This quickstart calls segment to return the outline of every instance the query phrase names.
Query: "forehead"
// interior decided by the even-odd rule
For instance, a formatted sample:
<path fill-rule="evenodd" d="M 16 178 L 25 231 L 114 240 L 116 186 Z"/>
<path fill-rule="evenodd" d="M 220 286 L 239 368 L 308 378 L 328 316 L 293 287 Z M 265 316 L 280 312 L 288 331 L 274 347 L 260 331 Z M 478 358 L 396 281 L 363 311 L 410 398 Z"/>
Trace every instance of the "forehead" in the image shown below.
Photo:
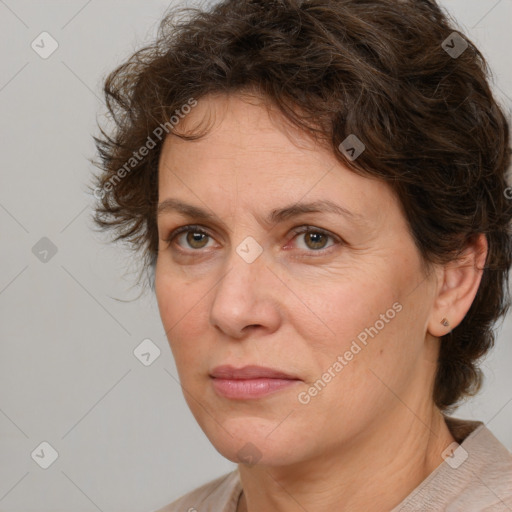
<path fill-rule="evenodd" d="M 206 97 L 200 100 L 195 108 L 180 122 L 178 129 L 181 133 L 190 134 L 207 128 L 205 135 L 196 140 L 184 140 L 171 134 L 166 138 L 159 161 L 159 203 L 170 197 L 184 199 L 193 204 L 204 203 L 215 204 L 217 196 L 221 204 L 227 201 L 257 203 L 262 207 L 274 208 L 303 200 L 310 202 L 329 200 L 361 217 L 374 213 L 391 201 L 396 202 L 390 189 L 383 182 L 356 174 L 337 159 L 332 150 L 317 143 L 309 135 L 288 124 L 281 115 L 257 97 L 245 97 L 237 95 Z"/>
<path fill-rule="evenodd" d="M 185 172 L 191 180 L 197 175 L 209 180 L 221 180 L 237 173 L 239 178 L 254 178 L 271 175 L 274 179 L 289 178 L 294 175 L 298 178 L 303 174 L 310 175 L 316 172 L 327 172 L 336 162 L 329 150 L 320 148 L 308 134 L 285 122 L 283 116 L 261 98 L 244 94 L 233 94 L 229 95 L 209 95 L 199 100 L 197 106 L 179 122 L 176 128 L 178 132 L 187 135 L 205 132 L 198 140 L 185 140 L 171 133 L 165 139 L 159 162 L 161 184 L 165 184 L 166 179 L 170 177 L 167 171 L 171 170 L 175 176 Z"/>
<path fill-rule="evenodd" d="M 199 100 L 196 107 L 188 114 L 182 118 L 176 128 L 177 134 L 192 135 L 205 132 L 199 139 L 192 141 L 184 140 L 170 133 L 165 140 L 160 164 L 172 147 L 173 153 L 182 149 L 190 152 L 188 157 L 199 158 L 204 157 L 207 151 L 209 159 L 222 160 L 223 156 L 232 160 L 236 157 L 240 159 L 250 160 L 256 165 L 263 159 L 272 160 L 286 156 L 291 159 L 306 151 L 317 154 L 319 147 L 306 132 L 286 121 L 281 113 L 267 101 L 260 97 L 246 93 L 207 95 Z"/>

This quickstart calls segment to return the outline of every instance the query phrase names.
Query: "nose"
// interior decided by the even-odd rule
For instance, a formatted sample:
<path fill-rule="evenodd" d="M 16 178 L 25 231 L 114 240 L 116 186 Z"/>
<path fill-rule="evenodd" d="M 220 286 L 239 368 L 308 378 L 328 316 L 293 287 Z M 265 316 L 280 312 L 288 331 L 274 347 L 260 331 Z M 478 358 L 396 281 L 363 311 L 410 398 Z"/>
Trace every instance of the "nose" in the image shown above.
<path fill-rule="evenodd" d="M 230 338 L 243 339 L 251 332 L 258 329 L 267 334 L 274 332 L 279 328 L 281 318 L 276 293 L 279 289 L 279 282 L 275 275 L 267 268 L 265 255 L 265 251 L 254 261 L 250 263 L 246 262 L 234 249 L 227 265 L 228 269 L 215 288 L 210 314 L 210 323 Z"/>

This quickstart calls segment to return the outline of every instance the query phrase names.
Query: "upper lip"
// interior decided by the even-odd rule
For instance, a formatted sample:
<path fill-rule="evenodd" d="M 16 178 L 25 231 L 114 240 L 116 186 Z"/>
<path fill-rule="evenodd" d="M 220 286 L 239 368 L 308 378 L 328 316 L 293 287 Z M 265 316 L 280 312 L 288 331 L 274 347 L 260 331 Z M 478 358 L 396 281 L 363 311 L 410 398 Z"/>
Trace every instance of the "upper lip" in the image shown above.
<path fill-rule="evenodd" d="M 300 380 L 296 377 L 276 369 L 254 365 L 250 365 L 238 368 L 228 365 L 216 366 L 209 375 L 214 378 L 237 380 L 243 380 L 263 378 L 279 379 Z"/>

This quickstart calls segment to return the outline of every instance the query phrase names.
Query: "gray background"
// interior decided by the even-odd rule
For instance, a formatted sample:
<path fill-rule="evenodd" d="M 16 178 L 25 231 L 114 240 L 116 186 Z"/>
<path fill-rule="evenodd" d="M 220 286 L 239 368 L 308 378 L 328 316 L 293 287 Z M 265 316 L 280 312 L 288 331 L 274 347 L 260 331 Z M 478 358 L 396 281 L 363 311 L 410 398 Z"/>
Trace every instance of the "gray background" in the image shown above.
<path fill-rule="evenodd" d="M 0 211 L 1 247 L 0 284 L 0 333 L 2 341 L 0 381 L 0 510 L 12 512 L 106 511 L 147 512 L 164 505 L 195 486 L 235 468 L 214 450 L 191 416 L 184 401 L 153 296 L 149 294 L 137 299 L 140 290 L 132 287 L 133 262 L 123 248 L 111 246 L 91 230 L 91 199 L 86 190 L 93 168 L 88 159 L 95 155 L 91 134 L 96 133 L 96 120 L 104 111 L 100 85 L 106 74 L 138 47 L 152 38 L 169 1 L 74 0 L 70 1 L 0 0 L 0 44 L 1 60 L 0 91 L 1 136 Z M 509 113 L 512 102 L 512 70 L 510 55 L 512 44 L 512 0 L 444 0 L 444 4 L 488 58 L 495 75 L 495 92 Z M 496 348 L 484 363 L 487 384 L 479 396 L 458 409 L 456 416 L 482 420 L 507 447 L 512 450 L 512 320 L 509 316 L 501 329 Z M 42 59 L 30 46 L 43 30 L 49 32 L 60 46 L 48 59 Z M 144 366 L 132 352 L 147 337 L 162 351 L 150 366 Z M 60 454 L 48 469 L 42 469 L 30 455 L 45 440 Z M 55 255 L 34 254 L 32 248 L 45 236 L 58 248 Z"/>

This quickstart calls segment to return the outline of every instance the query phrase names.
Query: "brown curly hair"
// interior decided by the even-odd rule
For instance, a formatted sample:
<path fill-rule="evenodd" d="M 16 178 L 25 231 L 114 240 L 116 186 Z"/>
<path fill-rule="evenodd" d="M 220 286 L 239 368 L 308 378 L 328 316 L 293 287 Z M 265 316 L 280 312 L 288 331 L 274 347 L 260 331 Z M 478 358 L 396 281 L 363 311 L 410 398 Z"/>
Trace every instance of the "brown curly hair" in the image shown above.
<path fill-rule="evenodd" d="M 512 261 L 511 223 L 512 209 L 507 178 L 510 156 L 508 124 L 490 89 L 486 59 L 433 0 L 225 0 L 207 9 L 181 9 L 168 13 L 162 21 L 155 42 L 139 50 L 106 78 L 104 92 L 113 129 L 94 138 L 102 162 L 95 162 L 102 172 L 94 177 L 94 194 L 98 200 L 94 218 L 97 226 L 112 233 L 137 251 L 152 288 L 158 244 L 156 213 L 158 197 L 158 163 L 163 140 L 161 129 L 187 139 L 200 138 L 204 133 L 180 134 L 170 119 L 181 117 L 185 106 L 210 93 L 228 94 L 253 89 L 279 109 L 286 119 L 332 149 L 341 162 L 357 173 L 387 181 L 398 197 L 412 235 L 426 265 L 454 260 L 475 234 L 485 233 L 489 248 L 481 283 L 471 308 L 459 326 L 442 338 L 433 398 L 440 410 L 450 411 L 463 396 L 474 394 L 481 386 L 482 375 L 476 363 L 494 345 L 494 324 L 509 308 L 508 272 Z M 354 162 L 337 148 L 349 134 L 356 134 L 367 148 Z M 463 50 L 459 56 L 448 53 L 456 41 Z"/>

